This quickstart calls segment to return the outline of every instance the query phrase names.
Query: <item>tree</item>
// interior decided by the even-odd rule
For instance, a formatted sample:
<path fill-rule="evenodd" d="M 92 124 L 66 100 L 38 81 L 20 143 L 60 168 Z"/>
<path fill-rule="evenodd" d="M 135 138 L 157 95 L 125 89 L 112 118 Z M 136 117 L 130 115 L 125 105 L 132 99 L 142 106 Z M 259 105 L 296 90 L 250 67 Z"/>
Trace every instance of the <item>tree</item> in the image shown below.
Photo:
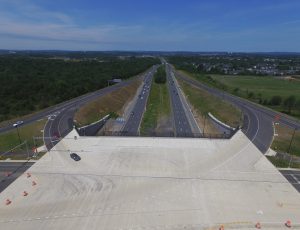
<path fill-rule="evenodd" d="M 162 84 L 166 83 L 166 75 L 165 66 L 164 65 L 160 66 L 157 70 L 157 71 L 154 76 L 155 82 L 155 83 Z"/>
<path fill-rule="evenodd" d="M 292 95 L 290 96 L 284 100 L 284 107 L 287 109 L 288 113 L 291 113 L 291 110 L 295 107 L 296 103 L 296 99 L 294 95 Z"/>
<path fill-rule="evenodd" d="M 240 89 L 238 87 L 233 90 L 234 94 L 238 94 L 238 93 Z"/>
<path fill-rule="evenodd" d="M 248 91 L 248 96 L 247 94 L 248 98 L 252 99 L 250 98 L 254 98 L 255 93 L 254 95 L 254 93 L 250 91 L 249 93 Z"/>
<path fill-rule="evenodd" d="M 282 102 L 282 97 L 280 96 L 276 96 L 278 95 L 274 96 L 270 99 L 270 105 L 277 106 L 281 104 Z"/>
<path fill-rule="evenodd" d="M 300 113 L 300 99 L 298 100 L 297 101 L 295 105 L 295 107 Z"/>

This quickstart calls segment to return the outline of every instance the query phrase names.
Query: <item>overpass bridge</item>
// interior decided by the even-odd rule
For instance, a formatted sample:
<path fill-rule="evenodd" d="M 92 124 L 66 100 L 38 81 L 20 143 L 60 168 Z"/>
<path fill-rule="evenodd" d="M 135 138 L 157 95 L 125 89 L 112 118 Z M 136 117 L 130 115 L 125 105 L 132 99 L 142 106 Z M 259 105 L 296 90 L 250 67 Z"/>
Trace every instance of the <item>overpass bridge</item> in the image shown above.
<path fill-rule="evenodd" d="M 276 229 L 286 229 L 284 222 L 291 219 L 294 229 L 300 229 L 300 195 L 278 170 L 272 165 L 244 133 L 239 131 L 230 139 L 219 139 L 132 137 L 81 137 L 73 130 L 27 171 L 0 194 L 0 229 L 73 229 L 137 229 L 176 229 L 217 229 L 222 225 L 227 229 L 255 229 L 255 225 L 258 221 L 263 228 Z M 70 152 L 76 152 L 82 159 L 77 162 L 70 158 Z M 6 204 L 7 198 L 12 203 Z"/>

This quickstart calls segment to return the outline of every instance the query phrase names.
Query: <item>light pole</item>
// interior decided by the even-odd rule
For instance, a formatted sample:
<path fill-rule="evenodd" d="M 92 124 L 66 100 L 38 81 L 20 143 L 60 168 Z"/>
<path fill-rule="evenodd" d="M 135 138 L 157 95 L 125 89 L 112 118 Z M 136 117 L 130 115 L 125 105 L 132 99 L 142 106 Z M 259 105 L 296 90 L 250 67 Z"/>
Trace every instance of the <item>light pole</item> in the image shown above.
<path fill-rule="evenodd" d="M 291 140 L 289 146 L 287 153 L 290 154 L 290 159 L 288 168 L 289 167 L 290 168 L 291 163 L 292 159 L 292 155 L 290 153 L 291 146 L 293 141 L 294 136 L 297 129 L 296 127 L 293 132 Z"/>
<path fill-rule="evenodd" d="M 203 133 L 203 137 L 205 133 L 205 129 L 206 117 L 206 112 L 204 115 L 204 122 Z"/>
<path fill-rule="evenodd" d="M 14 126 L 16 127 L 19 140 L 19 141 L 21 145 L 21 140 L 18 127 L 19 125 Z"/>

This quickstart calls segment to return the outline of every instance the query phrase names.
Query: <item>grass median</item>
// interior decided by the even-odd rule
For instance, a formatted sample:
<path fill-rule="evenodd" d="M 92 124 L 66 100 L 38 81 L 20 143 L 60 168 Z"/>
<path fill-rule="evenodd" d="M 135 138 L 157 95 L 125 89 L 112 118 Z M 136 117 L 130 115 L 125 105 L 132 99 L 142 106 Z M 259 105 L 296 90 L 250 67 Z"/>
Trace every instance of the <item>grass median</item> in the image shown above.
<path fill-rule="evenodd" d="M 229 103 L 217 97 L 212 95 L 206 91 L 195 87 L 194 86 L 183 81 L 178 79 L 178 83 L 179 83 L 187 99 L 191 105 L 193 110 L 194 115 L 199 124 L 202 130 L 205 125 L 205 132 L 208 132 L 212 134 L 219 132 L 211 124 L 207 118 L 207 114 L 210 112 L 212 114 L 218 119 L 223 122 L 233 127 L 238 127 L 241 123 L 242 115 L 241 111 Z"/>
<path fill-rule="evenodd" d="M 171 132 L 172 128 L 172 124 L 170 120 L 171 113 L 171 109 L 170 100 L 167 84 L 166 83 L 160 84 L 153 82 L 147 104 L 146 110 L 143 117 L 140 130 L 141 135 L 150 135 L 154 132 L 160 133 L 167 132 Z"/>

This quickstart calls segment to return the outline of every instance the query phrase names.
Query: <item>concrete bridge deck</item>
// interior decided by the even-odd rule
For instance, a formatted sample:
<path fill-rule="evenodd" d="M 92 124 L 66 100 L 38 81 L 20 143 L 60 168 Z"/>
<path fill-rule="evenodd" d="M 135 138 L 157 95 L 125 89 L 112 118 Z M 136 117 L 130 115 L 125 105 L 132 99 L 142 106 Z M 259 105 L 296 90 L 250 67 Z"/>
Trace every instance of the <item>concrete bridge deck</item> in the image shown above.
<path fill-rule="evenodd" d="M 19 178 L 0 194 L 0 229 L 46 229 L 102 229 L 106 230 L 145 229 L 217 229 L 222 223 L 226 229 L 255 229 L 254 224 L 259 221 L 265 229 L 286 229 L 284 222 L 289 218 L 296 229 L 300 229 L 300 195 L 280 173 L 240 131 L 230 140 L 168 138 L 100 137 L 78 137 L 74 130 L 28 170 L 30 177 L 25 174 Z M 81 156 L 81 161 L 76 162 L 69 157 L 70 150 Z M 7 198 L 12 202 L 8 205 L 4 204 Z M 23 197 L 24 191 L 29 194 Z M 32 185 L 33 180 L 37 185 Z"/>

